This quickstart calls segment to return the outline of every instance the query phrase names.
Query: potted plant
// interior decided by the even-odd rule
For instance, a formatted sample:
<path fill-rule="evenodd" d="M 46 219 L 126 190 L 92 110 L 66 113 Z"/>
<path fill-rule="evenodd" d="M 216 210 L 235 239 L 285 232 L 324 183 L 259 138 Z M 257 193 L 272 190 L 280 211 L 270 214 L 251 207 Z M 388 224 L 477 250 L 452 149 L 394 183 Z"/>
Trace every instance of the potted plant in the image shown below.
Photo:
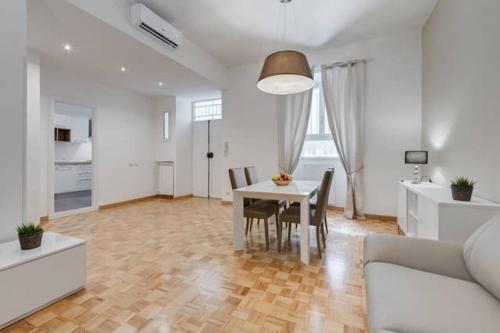
<path fill-rule="evenodd" d="M 36 248 L 40 246 L 43 234 L 43 230 L 39 224 L 35 225 L 36 224 L 24 224 L 24 223 L 17 227 L 18 235 L 19 240 L 21 249 L 24 250 L 32 249 Z"/>
<path fill-rule="evenodd" d="M 454 200 L 463 201 L 470 201 L 472 194 L 474 185 L 476 182 L 471 180 L 467 177 L 458 177 L 451 181 L 451 185 L 452 197 Z"/>

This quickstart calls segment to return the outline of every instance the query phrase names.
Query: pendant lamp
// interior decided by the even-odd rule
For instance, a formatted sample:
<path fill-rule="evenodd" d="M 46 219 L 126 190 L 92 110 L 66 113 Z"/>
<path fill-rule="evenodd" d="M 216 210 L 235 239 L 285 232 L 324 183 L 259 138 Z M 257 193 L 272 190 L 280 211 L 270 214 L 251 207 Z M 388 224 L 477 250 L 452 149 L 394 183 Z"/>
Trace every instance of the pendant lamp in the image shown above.
<path fill-rule="evenodd" d="M 314 82 L 312 73 L 306 57 L 303 53 L 291 50 L 283 50 L 271 54 L 266 57 L 257 85 L 258 89 L 264 92 L 272 94 L 281 95 L 294 94 L 309 90 L 314 86 Z M 287 3 L 292 0 L 281 0 L 282 3 Z"/>

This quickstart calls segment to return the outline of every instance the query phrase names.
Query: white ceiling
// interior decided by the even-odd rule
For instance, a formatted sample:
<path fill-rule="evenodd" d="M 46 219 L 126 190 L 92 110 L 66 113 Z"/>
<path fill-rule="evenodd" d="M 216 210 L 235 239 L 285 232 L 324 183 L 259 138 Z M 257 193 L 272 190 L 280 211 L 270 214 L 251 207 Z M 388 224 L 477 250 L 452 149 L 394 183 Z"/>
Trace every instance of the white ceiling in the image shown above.
<path fill-rule="evenodd" d="M 233 65 L 255 61 L 270 52 L 280 48 L 284 6 L 287 8 L 287 45 L 303 49 L 317 49 L 335 40 L 347 40 L 363 38 L 405 30 L 420 29 L 428 18 L 438 0 L 294 0 L 285 6 L 276 0 L 126 0 L 131 3 L 140 2 L 145 4 L 180 30 L 191 40 L 227 65 Z"/>
<path fill-rule="evenodd" d="M 220 95 L 220 91 L 211 82 L 165 56 L 137 41 L 107 24 L 62 0 L 29 0 L 28 5 L 28 48 L 40 54 L 42 65 L 72 73 L 85 78 L 138 92 L 147 95 L 160 96 L 174 95 L 189 98 L 208 98 Z M 70 43 L 74 50 L 68 54 L 63 48 L 64 43 Z M 119 71 L 123 65 L 127 68 L 126 72 Z M 162 86 L 157 85 L 159 81 L 163 82 Z"/>

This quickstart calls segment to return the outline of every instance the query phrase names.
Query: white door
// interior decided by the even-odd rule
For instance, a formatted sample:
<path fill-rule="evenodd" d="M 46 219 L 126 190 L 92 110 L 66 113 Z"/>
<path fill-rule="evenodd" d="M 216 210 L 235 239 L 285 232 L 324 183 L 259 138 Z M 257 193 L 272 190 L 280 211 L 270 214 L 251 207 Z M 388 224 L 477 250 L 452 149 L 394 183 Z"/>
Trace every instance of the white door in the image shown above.
<path fill-rule="evenodd" d="M 222 198 L 222 174 L 223 170 L 222 165 L 223 143 L 222 138 L 222 120 L 211 120 L 209 121 L 195 121 L 193 124 L 193 195 L 199 197 Z M 207 157 L 208 152 L 213 154 L 212 158 Z"/>

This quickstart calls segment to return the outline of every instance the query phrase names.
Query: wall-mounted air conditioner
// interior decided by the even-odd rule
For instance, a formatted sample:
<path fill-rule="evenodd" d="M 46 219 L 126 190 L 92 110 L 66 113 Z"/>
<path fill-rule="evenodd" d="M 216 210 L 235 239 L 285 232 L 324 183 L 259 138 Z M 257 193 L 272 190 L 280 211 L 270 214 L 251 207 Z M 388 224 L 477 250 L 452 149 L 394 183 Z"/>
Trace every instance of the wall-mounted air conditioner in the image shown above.
<path fill-rule="evenodd" d="M 182 43 L 182 34 L 171 25 L 143 4 L 136 4 L 131 6 L 130 15 L 130 20 L 131 24 L 142 29 L 163 42 L 176 49 Z"/>

